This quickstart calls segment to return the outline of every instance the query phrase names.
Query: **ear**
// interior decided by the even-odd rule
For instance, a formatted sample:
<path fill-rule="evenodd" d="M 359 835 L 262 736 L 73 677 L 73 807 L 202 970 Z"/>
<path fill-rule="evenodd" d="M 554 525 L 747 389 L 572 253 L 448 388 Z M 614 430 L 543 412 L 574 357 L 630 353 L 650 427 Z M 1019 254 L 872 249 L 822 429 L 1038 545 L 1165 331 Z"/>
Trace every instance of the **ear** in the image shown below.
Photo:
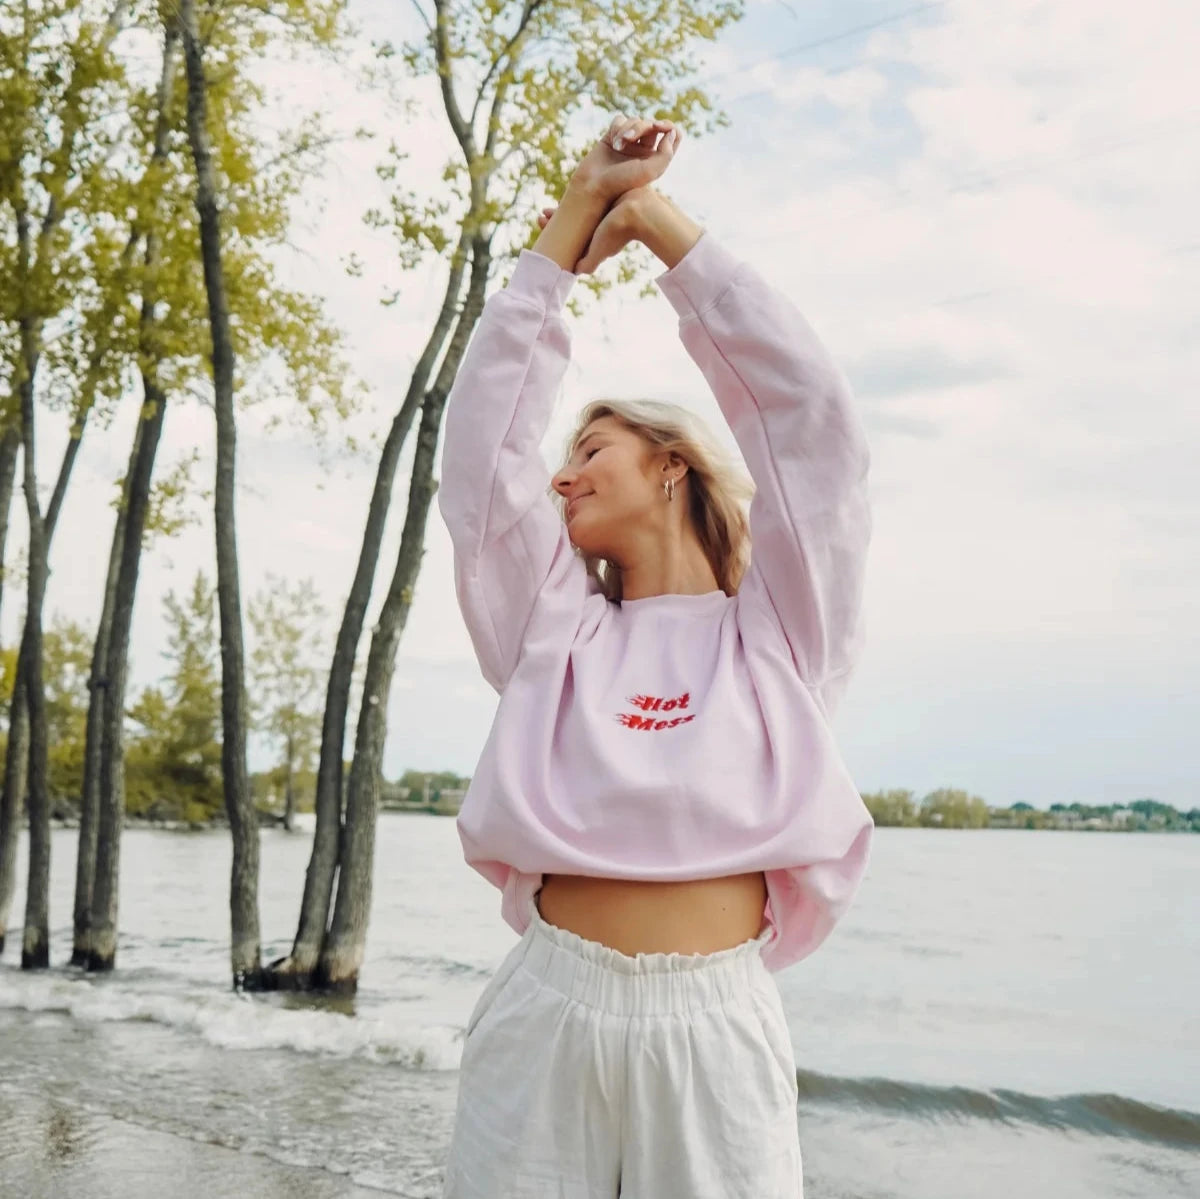
<path fill-rule="evenodd" d="M 682 480 L 689 470 L 688 463 L 676 451 L 670 451 L 665 454 L 662 469 L 664 473 L 669 473 L 678 482 Z"/>

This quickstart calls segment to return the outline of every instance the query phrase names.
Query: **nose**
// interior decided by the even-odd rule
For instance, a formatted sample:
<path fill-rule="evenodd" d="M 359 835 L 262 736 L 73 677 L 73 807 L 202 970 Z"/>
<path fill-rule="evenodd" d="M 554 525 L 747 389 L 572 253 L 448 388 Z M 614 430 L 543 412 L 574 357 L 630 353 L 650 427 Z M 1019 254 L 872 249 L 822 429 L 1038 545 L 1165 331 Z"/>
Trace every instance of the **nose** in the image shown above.
<path fill-rule="evenodd" d="M 561 495 L 565 495 L 569 490 L 572 484 L 577 476 L 577 472 L 565 467 L 552 478 L 552 485 L 557 492 Z"/>

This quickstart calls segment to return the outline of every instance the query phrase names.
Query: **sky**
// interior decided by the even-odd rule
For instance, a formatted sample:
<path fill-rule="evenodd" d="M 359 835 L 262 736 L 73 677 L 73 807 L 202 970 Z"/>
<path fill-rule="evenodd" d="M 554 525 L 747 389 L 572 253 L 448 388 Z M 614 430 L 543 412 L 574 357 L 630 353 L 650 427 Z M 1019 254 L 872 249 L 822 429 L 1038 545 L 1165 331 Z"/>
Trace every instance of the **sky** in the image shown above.
<path fill-rule="evenodd" d="M 834 726 L 859 789 L 963 787 L 994 804 L 1113 803 L 1149 796 L 1187 808 L 1200 804 L 1200 471 L 1200 232 L 1200 104 L 1194 86 L 1200 15 L 1194 0 L 1008 0 L 905 5 L 899 0 L 749 0 L 744 20 L 702 51 L 698 76 L 731 120 L 718 134 L 686 138 L 661 187 L 712 234 L 793 298 L 849 376 L 871 440 L 874 525 L 865 601 L 868 643 Z M 344 143 L 306 193 L 281 276 L 325 297 L 331 317 L 348 333 L 350 367 L 371 389 L 357 432 L 382 434 L 398 406 L 445 285 L 441 263 L 405 275 L 387 238 L 364 227 L 361 213 L 382 192 L 373 171 L 380 145 Z M 331 613 L 325 660 L 356 560 L 375 463 L 372 453 L 329 463 L 299 431 L 269 430 L 261 414 L 245 415 L 239 439 L 239 534 L 244 596 L 272 575 L 314 579 Z M 480 676 L 454 597 L 449 538 L 436 509 L 390 698 L 385 770 L 473 771 L 498 701 Z M 573 359 L 543 452 L 552 464 L 575 412 L 595 395 L 649 396 L 688 404 L 733 445 L 703 378 L 683 349 L 666 299 L 618 287 L 572 320 Z M 56 539 L 47 609 L 94 627 L 111 531 L 110 500 L 129 445 L 127 415 L 85 445 Z M 365 125 L 409 148 L 413 186 L 435 187 L 452 142 L 435 94 L 415 88 L 416 113 L 404 120 L 339 65 L 268 64 L 282 112 L 317 95 L 341 128 Z M 190 531 L 152 547 L 143 568 L 134 633 L 133 686 L 155 681 L 163 672 L 162 596 L 215 567 L 208 511 Z M 159 462 L 165 467 L 198 445 L 211 471 L 212 409 L 189 403 L 170 412 Z M 366 33 L 400 41 L 414 32 L 412 5 L 360 2 L 351 7 Z M 395 561 L 409 461 L 405 454 L 377 583 L 375 613 Z M 62 429 L 43 435 L 43 480 L 61 452 Z M 4 604 L 4 637 L 15 638 L 18 605 Z M 368 264 L 359 279 L 341 270 L 352 252 Z M 251 766 L 266 765 L 268 748 L 256 742 Z M 377 299 L 389 287 L 401 292 L 390 308 Z"/>

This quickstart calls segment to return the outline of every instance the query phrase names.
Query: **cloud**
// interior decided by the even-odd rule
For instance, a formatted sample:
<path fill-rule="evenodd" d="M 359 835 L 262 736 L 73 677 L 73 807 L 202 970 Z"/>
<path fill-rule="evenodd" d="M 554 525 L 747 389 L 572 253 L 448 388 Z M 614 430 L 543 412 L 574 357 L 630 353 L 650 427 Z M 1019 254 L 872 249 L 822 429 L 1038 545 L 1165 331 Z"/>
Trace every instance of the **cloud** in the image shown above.
<path fill-rule="evenodd" d="M 861 402 L 878 401 L 915 392 L 927 392 L 970 383 L 988 383 L 1012 378 L 1015 373 L 1012 367 L 999 360 L 990 362 L 966 361 L 956 357 L 944 346 L 914 346 L 878 351 L 868 351 L 860 358 L 850 358 L 842 365 Z"/>

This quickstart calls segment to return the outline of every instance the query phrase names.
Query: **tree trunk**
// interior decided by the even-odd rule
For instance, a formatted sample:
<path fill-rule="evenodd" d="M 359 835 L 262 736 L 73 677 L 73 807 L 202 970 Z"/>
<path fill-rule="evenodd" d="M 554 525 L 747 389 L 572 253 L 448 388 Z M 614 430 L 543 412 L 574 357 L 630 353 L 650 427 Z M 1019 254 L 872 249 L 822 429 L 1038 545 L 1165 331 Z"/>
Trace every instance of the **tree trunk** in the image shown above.
<path fill-rule="evenodd" d="M 27 889 L 21 969 L 41 969 L 49 966 L 49 917 L 48 912 L 50 852 L 49 801 L 47 781 L 47 733 L 44 684 L 42 672 L 42 612 L 48 572 L 46 530 L 37 492 L 34 391 L 38 352 L 38 332 L 35 317 L 25 312 L 19 320 L 22 368 L 19 384 L 22 436 L 23 483 L 28 519 L 27 603 L 23 641 L 27 649 L 23 670 L 29 719 L 28 790 L 29 846 Z M 24 212 L 17 221 L 25 226 L 20 235 L 23 280 L 29 280 L 29 235 Z"/>
<path fill-rule="evenodd" d="M 99 831 L 105 700 L 108 684 L 111 638 L 132 479 L 136 469 L 145 421 L 138 418 L 130 461 L 122 487 L 122 498 L 115 522 L 100 618 L 95 639 L 88 682 L 89 702 L 86 724 L 84 766 L 76 873 L 72 966 L 87 967 L 92 951 L 92 915 Z"/>
<path fill-rule="evenodd" d="M 0 799 L 0 953 L 4 949 L 15 886 L 17 843 L 25 806 L 25 773 L 27 764 L 28 714 L 25 701 L 22 662 L 19 652 L 9 716 L 10 729 L 6 753 L 4 791 Z M 15 480 L 15 455 L 23 440 L 22 396 L 19 377 L 13 381 L 18 402 L 16 414 L 10 413 L 4 436 L 4 534 L 6 540 L 12 493 Z M 22 290 L 28 286 L 29 264 L 29 230 L 27 214 L 20 206 L 21 198 L 18 190 L 18 232 Z M 27 73 L 30 15 L 27 9 L 24 15 L 26 39 L 26 56 L 22 64 Z M 22 647 L 26 641 L 22 633 Z"/>
<path fill-rule="evenodd" d="M 4 794 L 0 801 L 0 953 L 3 950 L 15 881 L 16 843 L 22 815 L 22 805 L 26 792 L 30 729 L 28 704 L 29 684 L 25 673 L 31 660 L 31 642 L 23 629 L 10 712 L 9 742 L 6 751 Z M 64 501 L 94 395 L 94 386 L 81 401 L 77 427 L 66 446 L 49 507 L 42 523 L 42 549 L 47 577 L 41 580 L 42 604 L 47 579 L 49 554 L 58 518 Z M 15 471 L 9 471 L 7 477 L 0 473 L 0 504 L 4 503 L 2 490 L 7 486 L 10 500 Z M 35 618 L 40 629 L 42 617 L 40 606 Z M 5 463 L 0 456 L 0 472 L 4 471 Z M 0 547 L 3 541 L 6 528 L 0 532 Z M 32 365 L 36 368 L 39 355 L 35 354 Z"/>
<path fill-rule="evenodd" d="M 28 737 L 28 718 L 19 650 L 13 697 L 10 702 L 8 741 L 6 751 L 3 790 L 0 794 L 0 954 L 3 953 L 14 894 L 18 837 L 24 814 L 25 772 Z M 15 479 L 17 455 L 21 444 L 21 433 L 19 420 L 8 426 L 0 442 L 0 598 L 3 593 L 5 551 Z"/>
<path fill-rule="evenodd" d="M 327 687 L 315 795 L 316 826 L 304 889 L 298 928 L 291 955 L 270 965 L 273 985 L 304 990 L 312 985 L 326 933 L 338 862 L 342 820 L 343 764 L 347 715 L 355 659 L 379 557 L 399 456 L 435 363 L 453 325 L 470 245 L 464 232 L 453 255 L 443 302 L 433 329 L 414 370 L 403 402 L 394 419 L 382 450 L 368 512 L 360 554 L 336 640 Z"/>
<path fill-rule="evenodd" d="M 207 127 L 207 91 L 194 0 L 180 0 L 187 80 L 187 126 L 197 177 L 197 196 L 203 265 L 212 338 L 212 360 L 217 431 L 215 501 L 216 555 L 222 667 L 222 769 L 225 800 L 233 844 L 231 887 L 231 964 L 235 989 L 257 988 L 263 985 L 258 912 L 259 828 L 250 793 L 246 760 L 246 708 L 243 635 L 235 519 L 236 420 L 234 406 L 234 355 L 223 273 L 217 187 Z"/>
<path fill-rule="evenodd" d="M 144 372 L 142 378 L 145 402 L 128 489 L 124 525 L 120 532 L 120 563 L 114 591 L 107 660 L 102 684 L 97 693 L 102 711 L 97 719 L 100 725 L 99 788 L 97 808 L 96 853 L 86 968 L 94 972 L 108 972 L 115 966 L 118 920 L 120 838 L 124 814 L 124 727 L 129 648 L 144 532 L 148 513 L 153 468 L 166 411 L 166 396 Z"/>
<path fill-rule="evenodd" d="M 26 488 L 35 497 L 30 501 L 29 602 L 26 624 L 29 651 L 25 670 L 29 733 L 28 786 L 29 850 L 26 903 L 21 963 L 22 969 L 43 969 L 49 967 L 49 927 L 50 821 L 47 769 L 48 740 L 42 667 L 42 613 L 47 577 L 45 534 L 40 512 L 36 512 L 36 483 L 29 483 Z"/>
<path fill-rule="evenodd" d="M 24 812 L 25 762 L 28 729 L 19 653 L 13 695 L 10 702 L 8 747 L 6 753 L 4 784 L 0 797 L 0 955 L 3 952 L 14 891 L 18 836 Z M 21 434 L 19 421 L 9 425 L 0 439 L 0 599 L 3 594 L 5 551 Z"/>
<path fill-rule="evenodd" d="M 286 738 L 285 787 L 285 800 L 284 827 L 286 831 L 293 831 L 295 819 L 294 758 L 294 737 L 290 732 Z"/>
<path fill-rule="evenodd" d="M 16 844 L 33 755 L 41 752 L 31 740 L 33 728 L 29 706 L 31 680 L 28 674 L 35 654 L 41 655 L 42 611 L 48 575 L 49 553 L 90 410 L 94 388 L 83 397 L 75 428 L 66 446 L 47 513 L 38 517 L 38 541 L 42 578 L 35 580 L 32 575 L 34 539 L 31 535 L 29 552 L 31 573 L 28 582 L 26 615 L 18 657 L 10 717 L 9 741 L 6 750 L 4 794 L 0 801 L 0 953 L 3 949 L 15 882 Z M 37 870 L 49 868 L 48 790 L 43 776 L 41 786 L 46 795 L 45 830 L 32 828 L 37 809 L 31 808 L 30 854 L 36 853 Z M 31 870 L 27 883 L 39 891 L 48 889 L 48 880 L 35 880 Z M 26 372 L 35 372 L 39 358 L 35 341 Z M 29 373 L 28 391 L 34 391 L 34 375 Z M 29 606 L 37 600 L 36 612 Z M 40 658 L 36 669 L 41 672 Z"/>
<path fill-rule="evenodd" d="M 125 701 L 132 622 L 155 461 L 166 412 L 167 396 L 158 383 L 157 368 L 160 352 L 154 332 L 158 317 L 157 278 L 160 254 L 158 234 L 152 223 L 146 234 L 138 351 L 144 400 L 135 434 L 123 495 L 123 505 L 116 522 L 110 558 L 119 557 L 106 650 L 100 643 L 102 630 L 98 630 L 93 656 L 92 680 L 96 680 L 89 708 L 87 754 L 98 774 L 94 865 L 89 924 L 85 949 L 87 970 L 102 973 L 114 969 L 117 950 L 120 840 L 125 808 L 124 743 Z M 174 21 L 165 26 L 161 74 L 156 99 L 156 124 L 152 163 L 165 159 L 169 150 L 170 108 L 180 33 Z M 82 866 L 77 864 L 77 908 L 80 902 L 78 879 Z"/>
<path fill-rule="evenodd" d="M 73 916 L 73 946 L 70 966 L 86 966 L 89 949 L 91 907 L 95 866 L 100 765 L 100 741 L 102 726 L 102 701 L 97 698 L 97 689 L 103 686 L 117 572 L 119 565 L 119 540 L 115 537 L 109 560 L 101 614 L 89 675 L 89 704 L 85 735 L 84 769 L 77 850 L 75 898 Z M 75 430 L 67 446 L 47 515 L 47 543 L 51 543 L 73 466 L 108 354 L 109 344 L 103 341 L 94 346 L 89 363 Z M 121 267 L 128 267 L 135 253 L 142 234 L 135 228 L 130 234 L 122 254 Z M 117 302 L 111 301 L 102 308 L 101 328 L 107 328 L 117 316 Z M 117 530 L 123 527 L 128 481 L 128 473 L 123 484 L 122 506 L 117 515 Z"/>
<path fill-rule="evenodd" d="M 17 455 L 21 442 L 19 423 L 12 423 L 6 429 L 0 440 L 0 601 L 3 594 L 5 556 L 16 470 Z"/>
<path fill-rule="evenodd" d="M 334 992 L 354 993 L 363 958 L 373 883 L 373 857 L 390 689 L 397 648 L 411 605 L 422 558 L 427 520 L 436 488 L 433 467 L 445 403 L 466 346 L 483 307 L 490 268 L 490 240 L 480 234 L 473 239 L 471 279 L 463 311 L 434 386 L 425 397 L 417 438 L 406 516 L 396 568 L 371 641 L 348 789 L 335 910 L 317 973 L 317 985 Z"/>
<path fill-rule="evenodd" d="M 0 953 L 4 949 L 12 902 L 15 892 L 18 835 L 25 816 L 29 733 L 29 714 L 26 700 L 25 665 L 28 655 L 26 640 L 23 632 L 14 679 L 14 693 L 11 701 L 8 739 L 5 761 L 4 792 L 0 802 Z"/>

